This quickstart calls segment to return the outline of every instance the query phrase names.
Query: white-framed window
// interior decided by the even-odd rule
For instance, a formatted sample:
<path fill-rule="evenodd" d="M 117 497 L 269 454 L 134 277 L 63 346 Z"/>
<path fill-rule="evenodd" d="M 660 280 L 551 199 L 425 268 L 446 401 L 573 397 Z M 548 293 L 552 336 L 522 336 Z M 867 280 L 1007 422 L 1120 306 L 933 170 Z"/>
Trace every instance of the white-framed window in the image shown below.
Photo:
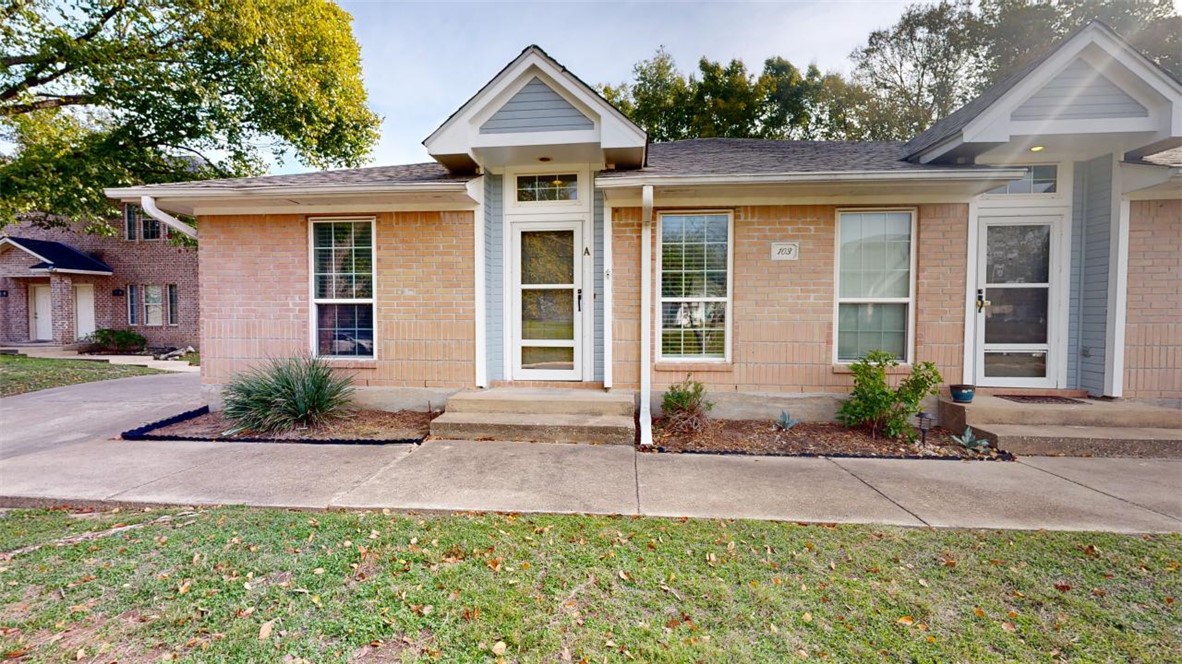
<path fill-rule="evenodd" d="M 313 270 L 312 291 L 314 330 L 313 353 L 323 357 L 371 358 L 375 356 L 374 218 L 361 219 L 312 219 L 310 225 Z"/>
<path fill-rule="evenodd" d="M 733 217 L 731 212 L 693 212 L 663 213 L 658 216 L 660 295 L 661 322 L 658 359 L 670 361 L 730 361 L 730 352 L 733 234 Z"/>
<path fill-rule="evenodd" d="M 150 241 L 162 239 L 162 230 L 160 221 L 148 215 L 141 215 L 142 219 L 142 228 L 141 239 L 145 241 Z"/>
<path fill-rule="evenodd" d="M 1015 168 L 1025 168 L 1025 173 L 1022 179 L 1014 180 L 986 192 L 990 195 L 1056 194 L 1057 188 L 1058 169 L 1056 165 L 1050 165 L 1027 165 L 1015 166 Z"/>
<path fill-rule="evenodd" d="M 164 290 L 163 286 L 157 285 L 142 285 L 143 301 L 143 324 L 146 326 L 162 326 L 164 323 Z"/>
<path fill-rule="evenodd" d="M 515 179 L 516 201 L 520 203 L 551 202 L 578 201 L 578 173 L 560 173 L 558 174 L 533 174 L 517 175 Z"/>
<path fill-rule="evenodd" d="M 883 350 L 891 353 L 902 362 L 911 363 L 915 257 L 915 210 L 848 210 L 838 212 L 837 229 L 837 275 L 835 360 L 841 364 L 856 361 L 872 350 Z"/>
<path fill-rule="evenodd" d="M 175 284 L 169 284 L 167 287 L 167 307 L 168 325 L 175 326 L 179 324 L 179 299 L 178 286 Z"/>
<path fill-rule="evenodd" d="M 124 236 L 126 240 L 135 241 L 139 239 L 139 233 L 140 219 L 142 215 L 142 209 L 137 205 L 129 204 L 125 204 L 123 209 L 124 215 Z"/>
<path fill-rule="evenodd" d="M 134 326 L 139 325 L 139 288 L 135 285 L 128 284 L 126 288 L 127 303 L 128 309 L 128 322 L 129 326 Z"/>

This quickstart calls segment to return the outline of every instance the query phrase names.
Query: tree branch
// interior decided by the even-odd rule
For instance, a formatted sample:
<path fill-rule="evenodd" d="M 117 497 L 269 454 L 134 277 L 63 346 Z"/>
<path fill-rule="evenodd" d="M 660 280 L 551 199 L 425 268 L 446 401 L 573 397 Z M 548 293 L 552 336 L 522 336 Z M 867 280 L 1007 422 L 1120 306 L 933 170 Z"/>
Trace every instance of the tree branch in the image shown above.
<path fill-rule="evenodd" d="M 79 95 L 65 95 L 42 99 L 32 102 L 6 105 L 0 106 L 0 117 L 12 117 L 40 110 L 69 106 L 91 104 L 96 98 L 92 95 L 81 94 Z"/>

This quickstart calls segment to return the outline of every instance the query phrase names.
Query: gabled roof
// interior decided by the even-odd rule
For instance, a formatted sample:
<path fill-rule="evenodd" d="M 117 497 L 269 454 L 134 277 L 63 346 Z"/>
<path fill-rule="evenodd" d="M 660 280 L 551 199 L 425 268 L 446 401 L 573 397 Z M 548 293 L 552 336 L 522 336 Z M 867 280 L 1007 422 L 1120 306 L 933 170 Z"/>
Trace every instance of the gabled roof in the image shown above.
<path fill-rule="evenodd" d="M 988 89 L 953 113 L 935 123 L 928 129 L 908 141 L 905 146 L 908 159 L 914 160 L 943 143 L 957 140 L 972 123 L 1012 95 L 1018 87 L 1028 80 L 1038 76 L 1052 76 L 1055 71 L 1039 71 L 1050 68 L 1049 61 L 1079 56 L 1090 44 L 1107 45 L 1106 50 L 1115 51 L 1128 58 L 1142 76 L 1152 79 L 1163 88 L 1171 90 L 1176 94 L 1182 94 L 1182 84 L 1168 72 L 1149 59 L 1101 21 L 1092 21 L 1041 56 L 1031 61 Z"/>
<path fill-rule="evenodd" d="M 67 244 L 59 242 L 7 236 L 0 236 L 0 247 L 10 245 L 27 253 L 40 261 L 29 268 L 35 271 L 112 275 L 114 270 L 104 262 L 86 254 Z"/>
<path fill-rule="evenodd" d="M 242 192 L 285 187 L 311 187 L 432 184 L 453 182 L 463 183 L 475 176 L 469 175 L 453 175 L 438 162 L 317 171 L 304 173 L 216 179 L 145 185 L 129 188 L 150 195 L 159 190 L 178 191 L 187 189 L 208 191 L 217 190 Z M 123 190 L 111 189 L 116 192 Z"/>

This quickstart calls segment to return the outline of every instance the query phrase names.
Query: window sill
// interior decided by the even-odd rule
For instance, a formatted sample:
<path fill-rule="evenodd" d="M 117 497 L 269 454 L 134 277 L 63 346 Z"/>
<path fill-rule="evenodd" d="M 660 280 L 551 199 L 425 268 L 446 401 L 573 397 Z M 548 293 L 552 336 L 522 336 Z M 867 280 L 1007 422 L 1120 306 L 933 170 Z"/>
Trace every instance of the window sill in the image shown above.
<path fill-rule="evenodd" d="M 722 361 L 715 362 L 697 361 L 678 362 L 665 360 L 654 364 L 653 370 L 657 372 L 680 372 L 699 373 L 722 372 L 732 372 L 734 367 L 733 363 Z"/>
<path fill-rule="evenodd" d="M 371 358 L 365 359 L 359 359 L 342 357 L 322 356 L 317 356 L 321 359 L 327 362 L 331 367 L 341 369 L 376 369 L 378 364 L 376 359 Z"/>
<path fill-rule="evenodd" d="M 912 365 L 903 363 L 895 367 L 886 368 L 886 375 L 905 375 L 910 373 L 912 369 Z M 853 374 L 851 364 L 836 364 L 832 365 L 832 374 Z"/>

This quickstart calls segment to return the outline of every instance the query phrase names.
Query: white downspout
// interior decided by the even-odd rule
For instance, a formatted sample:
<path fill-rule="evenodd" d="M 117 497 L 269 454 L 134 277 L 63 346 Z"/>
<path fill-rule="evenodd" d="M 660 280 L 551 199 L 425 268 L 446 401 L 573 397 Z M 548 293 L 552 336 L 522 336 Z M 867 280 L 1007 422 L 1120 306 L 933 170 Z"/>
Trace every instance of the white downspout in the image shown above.
<path fill-rule="evenodd" d="M 651 344 L 652 280 L 651 265 L 652 241 L 653 185 L 643 185 L 642 190 L 641 284 L 640 311 L 640 340 L 641 344 L 640 363 L 640 411 L 639 415 L 640 435 L 640 444 L 647 447 L 653 445 L 651 406 Z"/>
<path fill-rule="evenodd" d="M 474 244 L 474 297 L 475 304 L 474 319 L 475 353 L 474 382 L 477 388 L 488 388 L 487 369 L 487 341 L 486 334 L 487 324 L 485 245 L 486 222 L 484 212 L 484 194 L 485 176 L 481 175 L 467 182 L 468 196 L 477 202 L 473 212 Z"/>
<path fill-rule="evenodd" d="M 154 197 L 145 195 L 141 197 L 140 204 L 143 211 L 149 214 L 152 218 L 156 219 L 171 228 L 191 238 L 197 239 L 198 233 L 196 228 L 166 213 L 157 207 Z"/>
<path fill-rule="evenodd" d="M 604 294 L 603 351 L 603 381 L 605 390 L 610 390 L 613 386 L 613 330 L 614 284 L 612 276 L 614 263 L 612 237 L 613 227 L 612 223 L 613 207 L 610 203 L 605 203 L 603 210 L 603 274 Z"/>

